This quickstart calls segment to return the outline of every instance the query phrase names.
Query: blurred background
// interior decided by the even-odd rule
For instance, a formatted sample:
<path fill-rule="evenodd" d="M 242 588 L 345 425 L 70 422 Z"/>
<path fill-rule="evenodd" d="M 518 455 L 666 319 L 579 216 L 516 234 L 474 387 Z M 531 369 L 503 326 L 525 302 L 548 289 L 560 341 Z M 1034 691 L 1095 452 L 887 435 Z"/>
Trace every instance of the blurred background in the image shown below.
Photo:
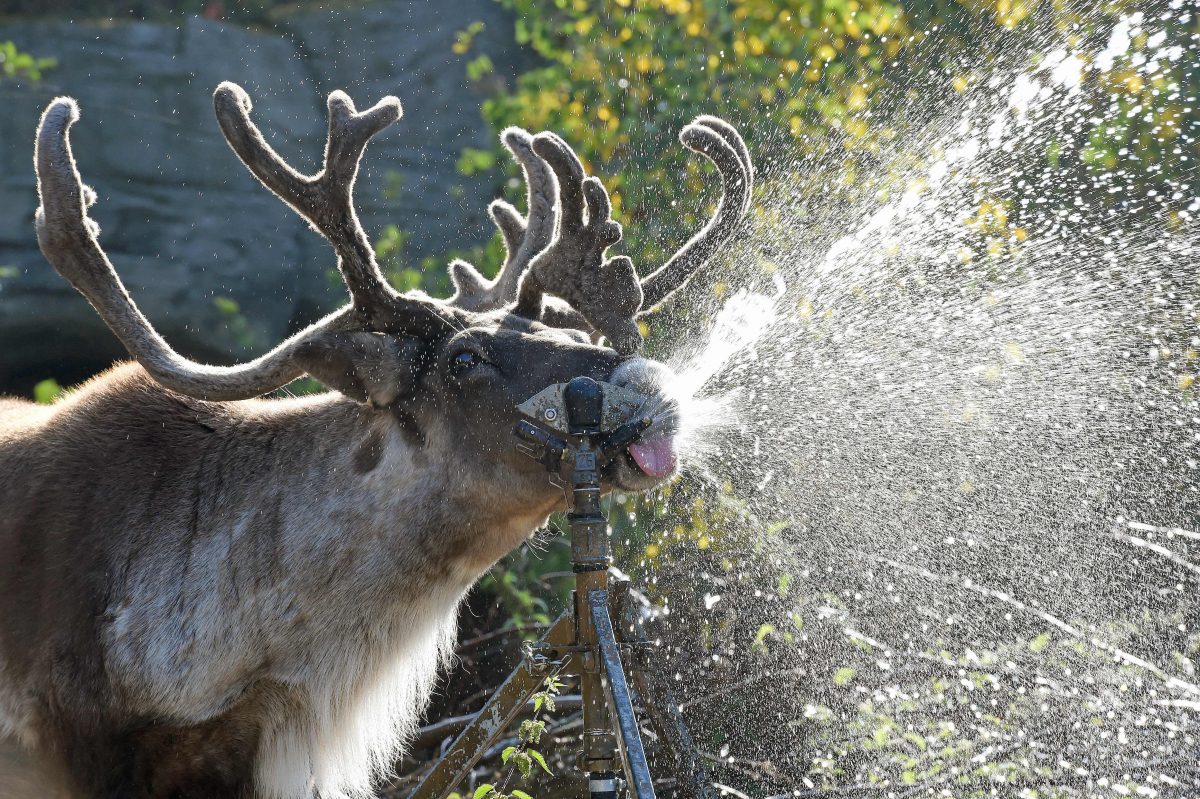
<path fill-rule="evenodd" d="M 710 169 L 674 139 L 682 125 L 699 113 L 721 114 L 742 129 L 760 170 L 755 230 L 648 330 L 651 352 L 667 356 L 704 337 L 724 297 L 786 273 L 790 289 L 877 205 L 926 187 L 910 177 L 943 154 L 924 146 L 1010 88 L 1040 70 L 1083 54 L 1067 100 L 1046 101 L 1032 133 L 1008 149 L 1003 168 L 958 183 L 971 208 L 930 233 L 952 257 L 954 274 L 937 273 L 947 306 L 1014 266 L 1021 279 L 1038 273 L 1036 241 L 1065 239 L 1056 222 L 1083 208 L 1078 234 L 1100 237 L 1145 229 L 1145 254 L 1172 236 L 1194 241 L 1199 76 L 1196 0 L 654 0 L 470 0 L 291 3 L 262 0 L 0 0 L 0 306 L 0 392 L 47 400 L 125 355 L 92 310 L 40 257 L 34 234 L 33 132 L 42 107 L 60 93 L 79 99 L 83 117 L 71 134 L 83 178 L 97 190 L 102 243 L 139 305 L 168 340 L 185 354 L 219 364 L 259 353 L 345 300 L 328 246 L 247 174 L 220 136 L 211 111 L 211 91 L 224 79 L 246 87 L 267 140 L 299 169 L 315 170 L 324 138 L 326 93 L 344 88 L 361 108 L 393 93 L 404 103 L 404 120 L 371 143 L 357 188 L 358 208 L 385 270 L 398 288 L 449 294 L 445 263 L 459 256 L 494 274 L 503 251 L 484 211 L 500 195 L 523 207 L 524 189 L 496 134 L 508 125 L 559 132 L 606 183 L 627 236 L 622 246 L 645 273 L 701 226 L 716 199 Z M 861 684 L 880 656 L 855 607 L 884 633 L 898 629 L 892 597 L 872 611 L 859 603 L 873 578 L 846 563 L 845 531 L 879 532 L 861 519 L 824 533 L 797 499 L 787 507 L 755 470 L 723 455 L 699 483 L 683 481 L 653 501 L 616 497 L 618 559 L 659 603 L 674 599 L 664 669 L 675 677 L 708 762 L 733 795 L 1165 795 L 1200 784 L 1177 750 L 1098 756 L 1094 741 L 1074 760 L 1072 736 L 1117 741 L 1112 714 L 1082 708 L 1076 683 L 1061 676 L 1060 705 L 1040 694 L 1053 668 L 1091 674 L 1035 624 L 1011 630 L 989 614 L 959 638 L 918 631 L 946 608 L 913 593 L 903 600 L 916 633 L 870 693 Z M 472 711 L 563 603 L 571 578 L 562 537 L 544 536 L 488 573 L 463 614 L 459 666 L 436 698 L 429 719 Z M 1121 588 L 1155 595 L 1154 612 L 1122 596 L 1112 627 L 1141 635 L 1147 650 L 1188 676 L 1199 644 L 1192 610 L 1157 589 L 1175 578 L 1140 573 Z M 1195 418 L 1195 304 L 1163 328 L 1184 365 L 1171 378 L 1172 399 Z M 983 711 L 974 703 L 996 663 L 1021 664 L 1025 675 Z M 1194 477 L 1187 476 L 1158 507 L 1180 508 L 1180 527 L 1196 528 Z M 787 296 L 796 327 L 832 318 L 814 295 Z M 780 540 L 799 528 L 806 560 L 763 547 L 762 530 Z M 935 537 L 967 517 L 918 502 Z M 572 716 L 550 728 L 562 745 L 554 769 L 570 773 Z M 443 739 L 431 733 L 401 770 L 418 774 Z M 973 513 L 1003 519 L 1019 486 Z M 955 501 L 984 503 L 973 482 L 953 477 Z M 1161 739 L 1194 741 L 1192 727 L 1172 718 Z M 920 447 L 909 442 L 909 472 L 933 471 Z M 833 504 L 847 491 L 844 477 L 816 484 Z M 1040 755 L 1024 737 L 1028 729 L 1047 731 Z M 890 416 L 882 397 L 879 416 L 892 430 L 910 410 Z M 872 254 L 890 275 L 896 248 Z M 878 318 L 913 324 L 903 306 Z M 916 258 L 923 241 L 911 231 L 904 249 Z M 545 795 L 567 796 L 579 786 L 568 780 Z M 813 456 L 813 475 L 839 453 Z M 1020 452 L 994 468 L 1020 470 Z M 921 591 L 946 592 L 927 574 Z M 892 354 L 883 329 L 875 351 Z M 1014 538 L 1028 519 L 1012 515 Z M 1027 562 L 1051 567 L 1054 553 Z"/>
<path fill-rule="evenodd" d="M 7 0 L 0 2 L 0 88 L 7 110 L 0 125 L 0 391 L 28 396 L 43 379 L 72 384 L 106 367 L 124 353 L 87 305 L 41 259 L 33 232 L 32 134 L 41 108 L 58 93 L 78 98 L 84 118 L 73 134 L 83 176 L 100 194 L 96 211 L 107 250 L 136 299 L 160 330 L 185 354 L 217 362 L 263 350 L 342 300 L 326 245 L 250 177 L 222 140 L 211 112 L 210 93 L 222 79 L 238 82 L 251 92 L 260 126 L 291 163 L 315 169 L 324 134 L 324 96 L 344 88 L 362 106 L 391 93 L 402 98 L 406 119 L 371 146 L 358 192 L 360 214 L 396 284 L 446 294 L 445 262 L 465 255 L 487 273 L 499 267 L 501 250 L 484 211 L 494 195 L 523 196 L 496 134 L 508 124 L 559 131 L 607 183 L 627 232 L 625 247 L 643 269 L 689 235 L 710 210 L 701 204 L 704 168 L 673 141 L 678 128 L 697 113 L 721 113 L 743 127 L 759 161 L 780 172 L 806 158 L 842 165 L 850 178 L 880 170 L 898 132 L 956 99 L 926 89 L 923 72 L 948 70 L 959 93 L 992 53 L 1010 49 L 1009 39 L 1077 28 L 1077 39 L 1103 38 L 1105 26 L 1137 3 L 1075 4 L 1034 0 L 864 0 L 593 2 L 558 0 L 288 3 L 227 1 Z M 1111 73 L 1089 89 L 1127 97 L 1128 119 L 1095 119 L 1082 161 L 1110 167 L 1134 145 L 1140 172 L 1179 171 L 1188 159 L 1147 134 L 1160 123 L 1182 131 L 1197 114 L 1131 71 Z M 1180 63 L 1177 75 L 1194 87 L 1200 65 Z"/>

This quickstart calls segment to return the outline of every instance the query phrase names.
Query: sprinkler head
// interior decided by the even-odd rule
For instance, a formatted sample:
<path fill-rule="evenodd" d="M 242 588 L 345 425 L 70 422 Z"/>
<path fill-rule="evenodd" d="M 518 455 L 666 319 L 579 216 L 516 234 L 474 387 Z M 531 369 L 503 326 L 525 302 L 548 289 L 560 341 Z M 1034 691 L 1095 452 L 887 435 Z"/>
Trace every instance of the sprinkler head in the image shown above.
<path fill-rule="evenodd" d="M 634 418 L 640 418 L 640 412 L 648 403 L 647 397 L 630 388 L 585 377 L 579 377 L 567 383 L 551 384 L 516 407 L 521 415 L 537 424 L 562 435 L 591 435 L 611 433 Z M 597 415 L 595 406 L 597 395 L 599 399 L 599 411 Z"/>
<path fill-rule="evenodd" d="M 579 376 L 568 382 L 562 393 L 568 421 L 568 432 L 573 435 L 594 435 L 600 433 L 603 419 L 603 389 L 601 384 L 587 376 Z"/>

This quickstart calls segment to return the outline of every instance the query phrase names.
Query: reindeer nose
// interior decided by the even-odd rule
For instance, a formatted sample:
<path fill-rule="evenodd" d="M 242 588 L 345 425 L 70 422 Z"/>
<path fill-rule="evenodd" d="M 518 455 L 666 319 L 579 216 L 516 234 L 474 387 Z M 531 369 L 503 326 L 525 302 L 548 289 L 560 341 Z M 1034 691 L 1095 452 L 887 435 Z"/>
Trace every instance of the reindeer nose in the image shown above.
<path fill-rule="evenodd" d="M 647 396 L 669 394 L 669 387 L 674 374 L 670 368 L 659 362 L 639 357 L 635 357 L 624 361 L 615 369 L 609 378 L 609 383 L 630 388 Z"/>
<path fill-rule="evenodd" d="M 674 422 L 680 406 L 678 400 L 671 389 L 674 373 L 669 367 L 662 363 L 644 358 L 636 357 L 625 361 L 616 367 L 608 381 L 616 385 L 629 388 L 649 398 L 650 407 L 646 409 L 650 411 L 656 423 L 652 429 L 670 435 L 676 426 Z"/>

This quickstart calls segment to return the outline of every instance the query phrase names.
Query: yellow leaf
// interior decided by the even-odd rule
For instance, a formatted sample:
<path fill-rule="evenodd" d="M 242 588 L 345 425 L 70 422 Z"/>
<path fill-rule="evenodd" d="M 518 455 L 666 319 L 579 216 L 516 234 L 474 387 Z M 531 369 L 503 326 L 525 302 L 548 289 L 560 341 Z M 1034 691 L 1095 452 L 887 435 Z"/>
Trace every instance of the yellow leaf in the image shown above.
<path fill-rule="evenodd" d="M 859 119 L 851 119 L 846 122 L 845 129 L 850 136 L 857 139 L 861 139 L 868 133 L 869 129 L 865 120 Z"/>
<path fill-rule="evenodd" d="M 853 111 L 861 110 L 867 106 L 867 94 L 864 88 L 860 85 L 855 84 L 851 89 L 847 101 L 847 108 Z"/>
<path fill-rule="evenodd" d="M 857 673 L 855 669 L 850 667 L 840 667 L 833 674 L 832 680 L 834 684 L 839 687 L 844 687 L 853 681 Z"/>

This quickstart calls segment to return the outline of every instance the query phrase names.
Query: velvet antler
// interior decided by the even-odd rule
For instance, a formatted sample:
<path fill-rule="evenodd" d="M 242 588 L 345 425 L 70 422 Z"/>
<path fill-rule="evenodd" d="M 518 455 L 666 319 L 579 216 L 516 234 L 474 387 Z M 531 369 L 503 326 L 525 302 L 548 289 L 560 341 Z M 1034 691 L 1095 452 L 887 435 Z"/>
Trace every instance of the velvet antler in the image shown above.
<path fill-rule="evenodd" d="M 329 96 L 329 129 L 323 168 L 315 176 L 304 176 L 292 169 L 272 150 L 250 118 L 251 103 L 247 94 L 233 83 L 222 83 L 213 97 L 218 120 L 231 147 L 259 180 L 292 207 L 333 245 L 353 302 L 289 338 L 268 353 L 250 362 L 231 367 L 211 366 L 188 360 L 174 351 L 138 309 L 98 242 L 99 228 L 86 214 L 96 195 L 83 184 L 70 147 L 69 129 L 79 118 L 78 106 L 71 98 L 57 98 L 46 108 L 39 125 L 34 159 L 41 203 L 35 216 L 39 245 L 52 266 L 85 296 L 129 351 L 158 382 L 173 390 L 207 400 L 235 400 L 260 395 L 284 385 L 304 373 L 304 352 L 317 337 L 349 330 L 425 330 L 447 323 L 447 309 L 432 301 L 400 295 L 386 283 L 375 261 L 373 250 L 354 212 L 352 194 L 359 161 L 369 140 L 400 117 L 400 101 L 390 97 L 360 114 L 346 95 L 337 91 Z"/>
<path fill-rule="evenodd" d="M 496 278 L 489 282 L 472 265 L 460 260 L 452 262 L 449 268 L 457 293 L 448 301 L 453 305 L 467 310 L 484 311 L 503 307 L 515 300 L 521 278 L 533 259 L 550 244 L 554 231 L 555 182 L 549 167 L 533 150 L 533 136 L 523 129 L 512 127 L 502 133 L 501 140 L 520 165 L 527 188 L 528 218 L 523 217 L 508 201 L 496 200 L 489 207 L 489 214 L 501 233 L 506 249 L 506 260 Z"/>

